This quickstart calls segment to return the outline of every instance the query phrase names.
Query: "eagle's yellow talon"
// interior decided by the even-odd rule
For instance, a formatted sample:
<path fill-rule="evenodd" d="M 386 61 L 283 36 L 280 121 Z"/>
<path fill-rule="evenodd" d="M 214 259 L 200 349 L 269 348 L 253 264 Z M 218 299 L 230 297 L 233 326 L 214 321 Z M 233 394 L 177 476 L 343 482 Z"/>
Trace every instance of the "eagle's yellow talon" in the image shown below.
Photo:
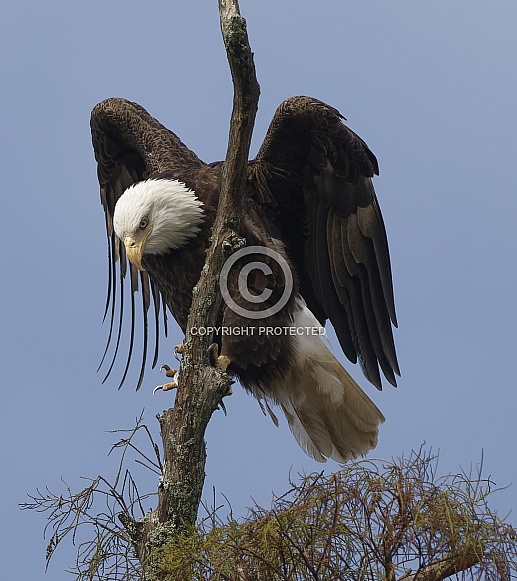
<path fill-rule="evenodd" d="M 182 355 L 184 351 L 184 345 L 182 344 L 180 344 L 175 346 L 173 351 L 175 359 L 176 358 L 179 362 L 180 360 L 178 356 L 178 355 Z"/>
<path fill-rule="evenodd" d="M 170 368 L 167 364 L 163 364 L 160 368 L 160 372 L 164 370 L 165 370 L 165 374 L 167 377 L 174 378 L 178 372 L 177 370 L 173 369 Z"/>
<path fill-rule="evenodd" d="M 228 367 L 232 362 L 232 358 L 223 355 L 219 355 L 219 347 L 217 343 L 213 343 L 209 346 L 208 350 L 210 358 L 210 362 L 212 366 L 217 368 L 226 373 Z"/>
<path fill-rule="evenodd" d="M 179 371 L 171 368 L 167 364 L 163 364 L 160 368 L 160 372 L 165 370 L 165 375 L 173 379 L 173 381 L 162 385 L 157 386 L 153 391 L 153 396 L 158 390 L 167 391 L 178 388 L 177 380 L 179 375 Z"/>
<path fill-rule="evenodd" d="M 159 390 L 166 391 L 173 390 L 171 389 L 176 389 L 178 386 L 176 382 L 171 382 L 155 387 L 153 391 L 153 395 Z"/>

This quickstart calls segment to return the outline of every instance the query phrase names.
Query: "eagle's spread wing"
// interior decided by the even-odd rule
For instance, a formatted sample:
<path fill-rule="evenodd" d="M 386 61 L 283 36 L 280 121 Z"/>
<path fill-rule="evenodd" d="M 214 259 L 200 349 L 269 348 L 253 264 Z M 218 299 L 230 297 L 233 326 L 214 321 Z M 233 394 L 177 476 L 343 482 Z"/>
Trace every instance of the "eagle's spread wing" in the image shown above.
<path fill-rule="evenodd" d="M 395 374 L 399 374 L 391 326 L 396 324 L 389 252 L 384 224 L 371 179 L 378 171 L 376 158 L 361 139 L 341 122 L 343 118 L 337 110 L 317 100 L 306 97 L 294 97 L 281 104 L 274 116 L 263 144 L 250 168 L 251 174 L 255 179 L 257 196 L 270 207 L 274 206 L 288 253 L 294 261 L 300 278 L 301 291 L 310 309 L 321 320 L 330 319 L 346 356 L 354 363 L 358 357 L 368 380 L 381 389 L 379 366 L 390 383 L 396 385 Z"/>
<path fill-rule="evenodd" d="M 147 178 L 151 175 L 166 172 L 180 180 L 182 170 L 201 167 L 205 165 L 176 136 L 148 114 L 140 105 L 123 99 L 108 99 L 97 105 L 91 114 L 91 129 L 94 152 L 98 167 L 98 177 L 100 186 L 101 202 L 105 212 L 109 259 L 109 274 L 105 318 L 110 311 L 110 326 L 109 335 L 101 366 L 107 354 L 111 342 L 115 340 L 114 354 L 104 380 L 109 376 L 116 358 L 120 342 L 123 316 L 124 288 L 123 282 L 129 272 L 131 284 L 131 331 L 128 358 L 120 385 L 124 383 L 129 367 L 133 348 L 135 329 L 135 293 L 138 289 L 138 278 L 142 288 L 144 334 L 142 363 L 137 388 L 141 386 L 147 357 L 147 314 L 151 301 L 154 309 L 156 337 L 153 367 L 156 363 L 158 354 L 158 321 L 162 299 L 158 290 L 146 272 L 140 272 L 127 260 L 124 245 L 114 232 L 113 219 L 115 204 L 126 189 L 135 183 Z M 118 301 L 120 312 L 116 323 L 117 287 L 120 294 Z M 165 304 L 163 310 L 164 323 L 166 328 Z"/>

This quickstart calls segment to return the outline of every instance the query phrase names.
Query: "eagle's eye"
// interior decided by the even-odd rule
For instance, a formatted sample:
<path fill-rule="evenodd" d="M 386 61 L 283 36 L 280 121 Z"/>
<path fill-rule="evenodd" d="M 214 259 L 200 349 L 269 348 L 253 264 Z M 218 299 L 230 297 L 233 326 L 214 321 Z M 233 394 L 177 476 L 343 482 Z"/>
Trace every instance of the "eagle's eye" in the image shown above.
<path fill-rule="evenodd" d="M 149 221 L 147 217 L 143 217 L 140 222 L 139 224 L 139 228 L 142 230 L 146 229 L 148 225 Z"/>

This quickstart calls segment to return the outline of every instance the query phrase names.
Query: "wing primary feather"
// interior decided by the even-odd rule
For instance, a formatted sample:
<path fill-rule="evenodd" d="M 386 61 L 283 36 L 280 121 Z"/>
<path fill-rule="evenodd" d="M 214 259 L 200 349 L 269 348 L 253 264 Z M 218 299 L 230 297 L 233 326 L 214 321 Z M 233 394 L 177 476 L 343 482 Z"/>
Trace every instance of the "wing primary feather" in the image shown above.
<path fill-rule="evenodd" d="M 118 387 L 119 390 L 124 383 L 130 366 L 133 349 L 134 345 L 135 329 L 135 300 L 134 285 L 135 277 L 131 276 L 131 322 L 130 341 L 128 355 L 124 372 L 122 378 Z M 129 269 L 133 270 L 132 265 Z"/>
<path fill-rule="evenodd" d="M 140 276 L 142 292 L 143 299 L 144 305 L 145 310 L 148 310 L 150 306 L 150 294 L 149 281 L 149 277 L 146 272 L 140 270 Z"/>
<path fill-rule="evenodd" d="M 143 323 L 143 331 L 144 335 L 143 340 L 143 350 L 141 367 L 138 382 L 136 388 L 136 392 L 140 389 L 144 377 L 146 361 L 147 361 L 148 335 L 148 313 L 149 301 L 147 300 L 149 296 L 149 291 L 148 278 L 146 273 L 140 271 L 140 275 L 142 290 Z"/>
<path fill-rule="evenodd" d="M 350 285 L 352 308 L 360 357 L 365 375 L 380 391 L 382 387 L 377 361 L 380 353 L 375 348 L 377 333 L 376 323 L 372 320 L 373 314 L 370 301 L 368 283 L 366 279 L 366 273 L 356 263 L 349 246 L 348 237 L 348 224 L 352 217 L 343 220 L 336 217 L 337 227 L 340 232 L 341 249 L 345 267 L 351 277 Z"/>
<path fill-rule="evenodd" d="M 167 307 L 166 305 L 164 296 L 162 294 L 162 302 L 163 314 L 164 334 L 167 339 L 168 333 L 167 312 Z"/>
<path fill-rule="evenodd" d="M 120 295 L 119 316 L 117 336 L 117 340 L 110 366 L 102 382 L 103 383 L 107 380 L 114 366 L 120 344 L 120 339 L 122 335 L 122 324 L 124 313 L 124 280 L 126 269 L 121 266 L 126 264 L 126 256 L 124 250 L 124 246 L 119 245 L 118 252 L 118 256 L 120 259 L 120 274 L 119 278 L 120 288 Z M 114 240 L 117 241 L 118 237 Z"/>
<path fill-rule="evenodd" d="M 371 238 L 376 256 L 384 295 L 387 308 L 392 322 L 396 328 L 398 325 L 395 311 L 391 270 L 391 266 L 387 244 L 387 237 L 381 212 L 371 181 L 367 183 L 367 187 L 371 188 L 372 196 L 372 207 L 358 208 L 357 215 L 358 223 L 363 235 Z"/>
<path fill-rule="evenodd" d="M 160 336 L 159 328 L 160 302 L 160 295 L 156 288 L 151 278 L 150 281 L 150 287 L 153 300 L 154 309 L 155 331 L 155 347 L 152 365 L 153 370 L 156 365 L 158 360 L 159 350 L 159 334 Z"/>
<path fill-rule="evenodd" d="M 116 289 L 117 285 L 115 284 L 116 276 L 116 260 L 113 243 L 112 245 L 109 237 L 108 239 L 108 245 L 110 253 L 109 269 L 110 273 L 110 285 L 108 288 L 109 292 L 108 301 L 111 299 L 111 305 L 110 324 L 108 337 L 104 352 L 100 363 L 97 369 L 97 373 L 101 369 L 107 354 L 112 338 L 115 317 L 116 295 Z M 107 379 L 109 372 L 108 373 L 102 383 Z M 112 234 L 112 238 L 116 234 Z"/>
<path fill-rule="evenodd" d="M 358 221 L 358 215 L 352 214 L 348 219 L 348 237 L 349 247 L 357 265 L 355 270 L 361 281 L 361 286 L 363 293 L 363 302 L 365 306 L 365 312 L 370 315 L 367 320 L 372 326 L 370 333 L 378 359 L 385 375 L 392 384 L 397 385 L 392 371 L 399 374 L 399 370 L 391 328 L 390 316 L 386 301 L 372 238 L 363 236 Z"/>
<path fill-rule="evenodd" d="M 313 248 L 316 255 L 313 259 L 315 266 L 314 275 L 310 277 L 318 281 L 317 291 L 326 313 L 334 327 L 343 351 L 349 360 L 355 363 L 357 359 L 357 348 L 355 336 L 353 332 L 354 326 L 350 319 L 351 313 L 347 310 L 345 301 L 341 303 L 336 290 L 334 286 L 330 285 L 323 286 L 323 281 L 333 280 L 331 260 L 327 240 L 327 222 L 331 218 L 329 208 L 320 203 L 314 210 L 315 214 L 315 227 Z M 342 315 L 346 313 L 346 320 Z"/>
<path fill-rule="evenodd" d="M 108 286 L 107 291 L 106 302 L 103 316 L 102 323 L 104 323 L 108 312 L 110 302 L 111 292 L 112 280 L 112 276 L 111 243 L 110 237 L 108 237 Z"/>
<path fill-rule="evenodd" d="M 119 277 L 120 282 L 119 319 L 118 326 L 117 339 L 113 356 L 110 366 L 102 382 L 103 383 L 107 380 L 113 368 L 117 355 L 120 343 L 122 326 L 123 317 L 124 293 L 124 281 L 122 275 Z"/>
<path fill-rule="evenodd" d="M 384 335 L 392 335 L 387 310 L 383 311 L 381 305 L 384 304 L 377 299 L 377 288 L 375 283 L 379 273 L 375 261 L 371 259 L 371 254 L 369 245 L 370 239 L 363 237 L 360 231 L 357 221 L 357 215 L 354 213 L 349 215 L 346 221 L 341 221 L 342 243 L 345 264 L 351 275 L 359 280 L 360 295 L 362 303 L 371 346 L 376 357 L 387 379 L 393 384 L 394 380 L 392 367 L 388 362 L 387 355 L 389 348 L 387 341 L 382 339 Z M 371 361 L 372 368 L 375 363 Z"/>

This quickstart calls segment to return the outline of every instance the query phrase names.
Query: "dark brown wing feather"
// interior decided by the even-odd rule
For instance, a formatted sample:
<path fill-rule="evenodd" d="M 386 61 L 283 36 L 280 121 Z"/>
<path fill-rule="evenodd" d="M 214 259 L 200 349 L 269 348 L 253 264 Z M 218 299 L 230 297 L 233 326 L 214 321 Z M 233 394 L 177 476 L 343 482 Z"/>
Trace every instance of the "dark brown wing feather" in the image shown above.
<path fill-rule="evenodd" d="M 92 112 L 91 119 L 92 139 L 100 187 L 101 201 L 105 213 L 109 258 L 108 291 L 104 317 L 110 312 L 110 329 L 106 348 L 99 368 L 103 365 L 111 344 L 116 336 L 113 355 L 104 382 L 112 371 L 120 345 L 124 303 L 124 280 L 129 272 L 131 295 L 131 326 L 129 351 L 125 369 L 119 387 L 123 384 L 127 375 L 132 355 L 135 335 L 135 294 L 141 286 L 143 317 L 143 355 L 137 389 L 141 386 L 147 356 L 148 310 L 151 304 L 154 310 L 155 330 L 155 346 L 153 360 L 153 368 L 157 361 L 158 350 L 160 303 L 164 304 L 159 291 L 145 272 L 139 274 L 126 258 L 124 245 L 120 241 L 113 230 L 113 215 L 116 202 L 129 186 L 154 174 L 165 172 L 172 178 L 188 182 L 188 176 L 206 165 L 182 143 L 176 135 L 168 130 L 152 117 L 139 105 L 123 99 L 109 99 L 97 105 Z M 166 329 L 166 314 L 164 306 L 163 311 L 164 323 Z M 116 316 L 116 303 L 120 310 L 118 320 Z"/>
<path fill-rule="evenodd" d="M 390 383 L 396 385 L 395 375 L 399 373 L 391 327 L 396 324 L 389 251 L 384 224 L 371 179 L 378 171 L 377 160 L 364 142 L 341 122 L 343 118 L 336 109 L 312 98 L 295 96 L 281 104 L 272 121 L 263 144 L 250 169 L 259 201 L 275 209 L 272 215 L 276 215 L 287 250 L 299 273 L 301 292 L 313 313 L 322 321 L 330 318 L 345 354 L 353 362 L 359 359 L 366 377 L 380 389 L 381 385 L 379 366 Z"/>

